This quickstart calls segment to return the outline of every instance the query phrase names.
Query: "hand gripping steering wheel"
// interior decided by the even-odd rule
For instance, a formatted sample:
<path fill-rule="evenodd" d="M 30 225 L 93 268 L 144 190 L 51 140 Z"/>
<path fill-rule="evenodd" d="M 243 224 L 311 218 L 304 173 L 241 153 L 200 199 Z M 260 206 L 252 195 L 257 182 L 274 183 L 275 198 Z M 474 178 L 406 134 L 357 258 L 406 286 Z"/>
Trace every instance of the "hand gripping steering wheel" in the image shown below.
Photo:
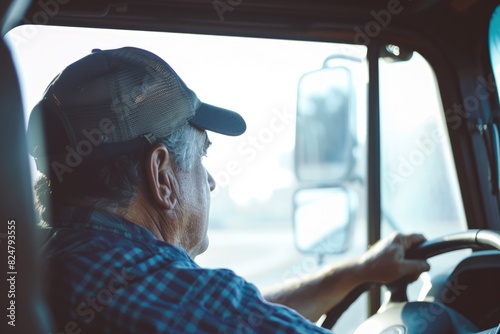
<path fill-rule="evenodd" d="M 406 290 L 410 282 L 404 278 L 387 285 L 390 295 L 389 302 L 385 305 L 384 310 L 380 309 L 378 313 L 369 318 L 356 329 L 355 334 L 363 334 L 367 333 L 374 334 L 397 334 L 430 333 L 434 334 L 449 333 L 465 333 L 469 334 L 478 333 L 497 334 L 495 328 L 479 333 L 470 322 L 458 313 L 442 304 L 425 302 L 408 302 Z M 470 230 L 449 235 L 422 243 L 406 252 L 406 259 L 426 259 L 444 253 L 467 248 L 476 250 L 485 249 L 495 249 L 500 250 L 500 232 L 489 230 Z M 365 284 L 355 289 L 338 305 L 328 312 L 322 327 L 331 328 L 341 315 L 362 293 L 370 288 L 371 284 Z M 432 321 L 418 318 L 417 309 L 421 312 L 422 308 L 434 308 L 434 313 L 442 315 Z"/>

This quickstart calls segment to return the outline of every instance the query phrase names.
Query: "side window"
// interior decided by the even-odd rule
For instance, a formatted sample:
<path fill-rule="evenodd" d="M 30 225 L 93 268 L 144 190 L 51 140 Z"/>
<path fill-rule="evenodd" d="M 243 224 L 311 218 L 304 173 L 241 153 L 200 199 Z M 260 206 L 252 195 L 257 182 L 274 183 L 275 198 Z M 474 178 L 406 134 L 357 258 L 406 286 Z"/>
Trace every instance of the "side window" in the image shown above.
<path fill-rule="evenodd" d="M 467 229 L 467 225 L 445 118 L 435 75 L 429 63 L 416 51 L 410 60 L 398 62 L 390 62 L 383 59 L 379 60 L 380 69 L 381 161 L 382 209 L 382 237 L 395 230 L 405 233 L 421 233 L 430 239 Z M 409 286 L 408 294 L 411 301 L 424 296 L 430 286 L 430 277 L 450 269 L 450 266 L 469 254 L 470 250 L 463 250 L 434 257 L 429 260 L 431 271 L 421 275 L 419 280 Z"/>
<path fill-rule="evenodd" d="M 433 238 L 467 228 L 457 176 L 448 135 L 444 113 L 434 72 L 427 61 L 415 51 L 408 61 L 391 62 L 381 58 L 379 62 L 380 68 L 381 149 L 381 169 L 383 228 L 383 235 L 393 230 L 423 233 L 428 238 Z"/>

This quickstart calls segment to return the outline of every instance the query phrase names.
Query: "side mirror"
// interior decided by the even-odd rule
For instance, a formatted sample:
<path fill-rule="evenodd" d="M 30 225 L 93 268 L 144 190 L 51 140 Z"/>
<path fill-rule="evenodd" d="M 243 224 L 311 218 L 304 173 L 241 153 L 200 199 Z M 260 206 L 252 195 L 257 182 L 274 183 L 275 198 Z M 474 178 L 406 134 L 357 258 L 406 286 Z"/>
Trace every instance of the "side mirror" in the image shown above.
<path fill-rule="evenodd" d="M 351 228 L 353 224 L 354 214 L 356 207 L 348 190 L 342 187 L 330 187 L 326 188 L 319 188 L 301 189 L 296 192 L 294 196 L 294 236 L 297 249 L 304 253 L 311 253 L 319 255 L 334 254 L 344 253 L 348 248 L 348 244 Z"/>
<path fill-rule="evenodd" d="M 354 165 L 355 132 L 356 98 L 355 76 L 361 63 L 360 59 L 343 56 L 331 56 L 325 60 L 323 68 L 303 75 L 299 82 L 298 89 L 295 161 L 295 171 L 299 181 L 329 183 L 345 180 L 349 175 Z"/>

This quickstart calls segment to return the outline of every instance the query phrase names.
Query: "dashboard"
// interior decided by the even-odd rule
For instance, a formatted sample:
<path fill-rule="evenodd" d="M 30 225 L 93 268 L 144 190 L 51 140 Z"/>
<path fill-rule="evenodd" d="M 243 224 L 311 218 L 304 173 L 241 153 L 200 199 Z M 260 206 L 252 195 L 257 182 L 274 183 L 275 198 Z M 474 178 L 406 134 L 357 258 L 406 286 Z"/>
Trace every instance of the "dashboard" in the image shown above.
<path fill-rule="evenodd" d="M 458 264 L 458 265 L 448 277 L 433 282 L 433 287 L 427 295 L 426 300 L 431 301 L 437 301 L 461 314 L 481 330 L 483 330 L 497 326 L 500 322 L 500 252 L 493 250 L 475 252 Z"/>

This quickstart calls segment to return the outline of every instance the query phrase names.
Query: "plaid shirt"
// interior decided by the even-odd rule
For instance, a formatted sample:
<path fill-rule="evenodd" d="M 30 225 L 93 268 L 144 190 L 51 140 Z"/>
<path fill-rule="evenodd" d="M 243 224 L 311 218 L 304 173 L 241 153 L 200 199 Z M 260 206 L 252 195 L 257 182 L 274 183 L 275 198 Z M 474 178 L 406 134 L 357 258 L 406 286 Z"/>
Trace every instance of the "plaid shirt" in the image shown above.
<path fill-rule="evenodd" d="M 60 209 L 49 239 L 43 248 L 46 264 L 46 283 L 49 303 L 54 315 L 56 333 L 229 333 L 233 334 L 262 333 L 332 333 L 314 325 L 289 308 L 264 301 L 256 287 L 228 270 L 214 270 L 201 268 L 180 248 L 158 240 L 146 229 L 112 214 L 76 207 L 66 207 Z"/>

